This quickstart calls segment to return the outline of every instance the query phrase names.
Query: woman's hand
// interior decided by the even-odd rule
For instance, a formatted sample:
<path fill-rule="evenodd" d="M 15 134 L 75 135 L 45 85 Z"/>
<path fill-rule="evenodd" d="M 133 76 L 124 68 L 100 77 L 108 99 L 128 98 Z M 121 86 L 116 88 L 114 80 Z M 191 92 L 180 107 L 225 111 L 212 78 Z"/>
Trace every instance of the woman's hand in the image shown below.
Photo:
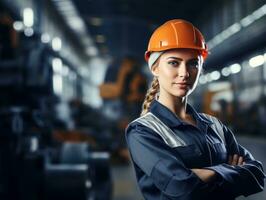
<path fill-rule="evenodd" d="M 238 165 L 240 166 L 245 164 L 243 157 L 236 154 L 232 155 L 229 155 L 228 164 L 233 166 Z"/>
<path fill-rule="evenodd" d="M 202 181 L 207 183 L 213 181 L 216 177 L 216 172 L 212 170 L 206 169 L 191 169 Z"/>

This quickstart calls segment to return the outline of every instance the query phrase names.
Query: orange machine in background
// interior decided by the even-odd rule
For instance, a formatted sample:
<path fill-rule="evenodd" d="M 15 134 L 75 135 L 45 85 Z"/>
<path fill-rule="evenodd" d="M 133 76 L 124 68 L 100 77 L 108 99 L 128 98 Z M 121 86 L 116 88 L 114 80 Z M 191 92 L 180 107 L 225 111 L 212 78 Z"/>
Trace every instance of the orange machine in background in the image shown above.
<path fill-rule="evenodd" d="M 113 80 L 108 80 L 99 86 L 100 91 L 100 95 L 103 99 L 105 105 L 109 105 L 116 104 L 116 108 L 113 109 L 113 113 L 119 113 L 115 120 L 116 125 L 119 131 L 113 134 L 116 140 L 120 141 L 120 147 L 118 151 L 118 156 L 128 159 L 128 154 L 124 139 L 124 131 L 127 125 L 132 119 L 137 118 L 140 114 L 143 101 L 145 97 L 147 86 L 146 77 L 142 74 L 140 64 L 138 64 L 137 60 L 130 57 L 123 58 L 119 67 L 118 68 L 116 76 Z M 108 76 L 110 72 L 110 68 L 105 75 Z"/>
<path fill-rule="evenodd" d="M 145 93 L 143 93 L 140 89 L 143 85 L 145 86 L 146 85 L 146 81 L 144 76 L 139 72 L 139 66 L 137 66 L 137 62 L 135 60 L 128 58 L 124 58 L 121 63 L 121 65 L 118 72 L 117 79 L 113 82 L 106 82 L 104 83 L 99 86 L 100 92 L 100 96 L 104 99 L 120 99 L 125 96 L 127 97 L 124 100 L 132 102 L 143 101 Z M 130 82 L 128 83 L 127 84 L 128 78 L 130 78 Z"/>
<path fill-rule="evenodd" d="M 217 117 L 224 123 L 228 125 L 232 123 L 233 113 L 233 107 L 232 102 L 233 94 L 232 90 L 229 85 L 224 88 L 218 88 L 214 90 L 209 90 L 204 93 L 203 98 L 203 112 Z"/>

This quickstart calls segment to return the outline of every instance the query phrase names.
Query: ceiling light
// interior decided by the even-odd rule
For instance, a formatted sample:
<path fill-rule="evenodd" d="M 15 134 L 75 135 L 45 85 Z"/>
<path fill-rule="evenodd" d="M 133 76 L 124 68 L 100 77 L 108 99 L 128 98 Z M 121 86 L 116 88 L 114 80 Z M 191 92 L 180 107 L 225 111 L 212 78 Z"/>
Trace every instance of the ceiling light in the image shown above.
<path fill-rule="evenodd" d="M 234 34 L 241 30 L 241 25 L 239 23 L 235 23 L 228 28 L 230 30 L 231 34 Z"/>
<path fill-rule="evenodd" d="M 229 67 L 225 67 L 221 70 L 221 74 L 226 77 L 230 75 L 231 73 L 231 71 Z"/>
<path fill-rule="evenodd" d="M 252 13 L 252 16 L 256 19 L 258 19 L 262 17 L 266 14 L 266 4 L 264 5 Z"/>
<path fill-rule="evenodd" d="M 61 73 L 63 68 L 62 60 L 59 58 L 54 58 L 52 61 L 52 67 L 54 72 L 57 73 Z"/>
<path fill-rule="evenodd" d="M 254 19 L 252 15 L 248 15 L 247 17 L 243 18 L 240 22 L 243 27 L 245 27 L 251 24 L 252 22 L 253 24 Z"/>
<path fill-rule="evenodd" d="M 44 43 L 46 43 L 50 42 L 50 37 L 48 33 L 43 33 L 41 36 L 41 41 Z"/>
<path fill-rule="evenodd" d="M 206 76 L 205 74 L 207 82 L 212 82 L 212 80 L 211 73 L 207 73 Z"/>
<path fill-rule="evenodd" d="M 249 65 L 252 67 L 257 67 L 261 65 L 265 62 L 264 57 L 263 55 L 259 55 L 257 56 L 256 56 L 250 59 L 249 61 Z"/>
<path fill-rule="evenodd" d="M 210 76 L 212 80 L 216 80 L 220 79 L 221 76 L 219 71 L 215 71 L 211 72 Z"/>
<path fill-rule="evenodd" d="M 27 27 L 24 31 L 24 34 L 28 37 L 32 36 L 34 33 L 33 29 L 28 27 L 28 29 Z"/>
<path fill-rule="evenodd" d="M 62 94 L 63 90 L 63 81 L 62 76 L 58 74 L 54 74 L 53 77 L 53 89 L 55 94 L 60 95 Z"/>
<path fill-rule="evenodd" d="M 230 70 L 232 74 L 235 74 L 241 71 L 241 65 L 237 63 L 235 64 L 230 65 Z"/>
<path fill-rule="evenodd" d="M 15 21 L 13 24 L 13 28 L 17 31 L 21 31 L 22 30 L 24 25 L 23 24 L 21 21 Z"/>
<path fill-rule="evenodd" d="M 245 17 L 239 21 L 239 22 L 232 25 L 216 35 L 209 41 L 207 43 L 209 50 L 213 48 L 219 44 L 236 33 L 242 28 L 240 27 L 246 27 L 253 23 L 255 21 L 266 15 L 266 4 L 265 4 L 251 14 Z"/>
<path fill-rule="evenodd" d="M 59 37 L 55 37 L 52 41 L 52 47 L 54 51 L 59 51 L 60 50 L 62 46 L 61 39 Z"/>
<path fill-rule="evenodd" d="M 34 23 L 34 14 L 32 9 L 30 8 L 25 8 L 23 11 L 23 22 L 26 27 L 32 27 Z"/>
<path fill-rule="evenodd" d="M 201 75 L 199 79 L 199 83 L 202 84 L 204 84 L 208 82 L 208 81 L 205 75 Z"/>

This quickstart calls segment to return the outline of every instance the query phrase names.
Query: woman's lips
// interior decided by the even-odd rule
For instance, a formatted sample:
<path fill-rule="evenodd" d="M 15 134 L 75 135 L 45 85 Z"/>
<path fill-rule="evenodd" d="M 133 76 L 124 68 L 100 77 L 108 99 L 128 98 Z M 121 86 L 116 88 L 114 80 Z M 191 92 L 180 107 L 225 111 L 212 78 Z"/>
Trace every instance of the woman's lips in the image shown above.
<path fill-rule="evenodd" d="M 189 85 L 189 83 L 185 82 L 181 82 L 183 83 L 175 83 L 173 84 L 182 85 Z"/>
<path fill-rule="evenodd" d="M 181 88 L 186 88 L 191 84 L 187 83 L 174 83 L 174 85 L 176 85 Z"/>

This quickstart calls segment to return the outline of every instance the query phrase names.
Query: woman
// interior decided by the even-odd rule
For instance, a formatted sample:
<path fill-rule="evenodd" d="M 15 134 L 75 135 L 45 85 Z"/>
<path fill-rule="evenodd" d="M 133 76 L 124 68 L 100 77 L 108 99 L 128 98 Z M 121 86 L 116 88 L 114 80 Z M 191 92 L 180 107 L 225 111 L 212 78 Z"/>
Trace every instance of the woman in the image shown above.
<path fill-rule="evenodd" d="M 143 106 L 142 116 L 130 123 L 126 131 L 126 138 L 136 174 L 139 187 L 145 200 L 214 200 L 220 199 L 231 200 L 240 195 L 248 196 L 263 190 L 265 177 L 261 163 L 253 158 L 251 154 L 237 142 L 231 131 L 216 118 L 196 111 L 187 101 L 188 96 L 196 87 L 202 68 L 203 62 L 208 56 L 207 46 L 200 31 L 187 21 L 176 19 L 167 22 L 154 31 L 149 42 L 148 49 L 145 54 L 145 58 L 154 77 L 151 87 L 148 91 Z"/>

